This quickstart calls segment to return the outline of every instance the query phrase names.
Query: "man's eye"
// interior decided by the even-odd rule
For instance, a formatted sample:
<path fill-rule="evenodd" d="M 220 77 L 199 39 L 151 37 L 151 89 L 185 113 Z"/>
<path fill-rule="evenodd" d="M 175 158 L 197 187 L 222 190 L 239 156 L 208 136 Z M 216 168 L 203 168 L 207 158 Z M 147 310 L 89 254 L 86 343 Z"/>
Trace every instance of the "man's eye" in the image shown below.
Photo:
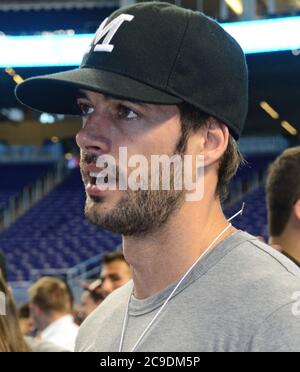
<path fill-rule="evenodd" d="M 110 277 L 111 281 L 114 282 L 119 281 L 121 278 L 120 279 L 119 275 L 115 274 L 111 274 Z"/>
<path fill-rule="evenodd" d="M 133 120 L 138 118 L 139 117 L 137 113 L 131 109 L 125 106 L 121 105 L 118 108 L 118 114 L 119 118 L 129 120 Z"/>
<path fill-rule="evenodd" d="M 85 103 L 79 103 L 78 105 L 82 116 L 86 116 L 92 114 L 94 112 L 94 108 L 90 105 Z"/>

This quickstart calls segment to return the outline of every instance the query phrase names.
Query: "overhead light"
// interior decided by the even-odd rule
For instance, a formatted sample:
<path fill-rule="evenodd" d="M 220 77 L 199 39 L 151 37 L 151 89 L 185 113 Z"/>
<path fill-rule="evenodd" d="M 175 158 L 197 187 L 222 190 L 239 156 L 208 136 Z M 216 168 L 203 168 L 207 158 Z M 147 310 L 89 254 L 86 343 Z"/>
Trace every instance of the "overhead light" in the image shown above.
<path fill-rule="evenodd" d="M 20 75 L 16 74 L 13 78 L 13 79 L 17 85 L 18 84 L 19 84 L 23 82 L 24 80 Z"/>
<path fill-rule="evenodd" d="M 12 77 L 16 84 L 19 84 L 23 82 L 24 80 L 20 75 L 16 73 L 16 72 L 13 68 L 7 67 L 6 69 L 5 67 L 5 72 Z"/>
<path fill-rule="evenodd" d="M 79 65 L 84 55 L 88 49 L 93 38 L 93 34 L 82 34 L 78 35 L 70 34 L 53 34 L 49 35 L 14 36 L 0 37 L 0 48 L 1 52 L 0 61 L 0 67 L 5 68 L 9 66 L 15 67 L 38 67 L 61 66 L 75 66 Z"/>
<path fill-rule="evenodd" d="M 55 117 L 53 115 L 46 113 L 42 113 L 39 118 L 40 123 L 43 124 L 53 124 L 55 121 Z"/>
<path fill-rule="evenodd" d="M 287 132 L 293 136 L 296 136 L 298 134 L 298 130 L 292 125 L 288 122 L 286 121 L 282 121 L 281 125 Z"/>
<path fill-rule="evenodd" d="M 5 108 L 0 110 L 1 114 L 5 116 L 8 120 L 15 122 L 22 122 L 24 119 L 24 113 L 21 109 L 17 108 L 13 108 L 5 109 Z"/>
<path fill-rule="evenodd" d="M 225 2 L 231 10 L 239 16 L 240 16 L 243 14 L 244 8 L 243 10 L 243 5 L 242 0 L 225 0 Z"/>
<path fill-rule="evenodd" d="M 11 76 L 14 76 L 15 72 L 13 68 L 5 68 L 5 72 Z"/>
<path fill-rule="evenodd" d="M 275 18 L 271 19 L 248 21 L 225 23 L 220 25 L 233 37 L 234 37 L 241 46 L 243 50 L 246 54 L 263 53 L 270 52 L 291 51 L 300 49 L 300 40 L 299 36 L 300 22 L 300 16 L 295 17 Z"/>
<path fill-rule="evenodd" d="M 51 142 L 54 143 L 54 144 L 59 142 L 59 138 L 57 136 L 53 136 L 51 139 Z"/>
<path fill-rule="evenodd" d="M 274 119 L 276 120 L 279 119 L 279 115 L 267 102 L 263 101 L 260 103 L 260 107 L 269 115 Z"/>

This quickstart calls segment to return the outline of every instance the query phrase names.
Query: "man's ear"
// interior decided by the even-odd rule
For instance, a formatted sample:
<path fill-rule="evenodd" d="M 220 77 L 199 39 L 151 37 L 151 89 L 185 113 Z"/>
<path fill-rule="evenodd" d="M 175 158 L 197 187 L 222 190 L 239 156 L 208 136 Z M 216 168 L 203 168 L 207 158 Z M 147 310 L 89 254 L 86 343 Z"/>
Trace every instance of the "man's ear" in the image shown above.
<path fill-rule="evenodd" d="M 206 125 L 204 125 L 203 130 L 203 135 L 205 140 L 204 143 L 202 154 L 204 156 L 205 166 L 209 166 L 220 160 L 224 154 L 228 146 L 229 140 L 229 131 L 227 126 L 211 116 L 207 121 Z"/>
<path fill-rule="evenodd" d="M 294 209 L 293 207 L 294 213 L 295 215 L 299 223 L 300 223 L 300 199 L 298 199 L 298 200 L 294 205 Z"/>

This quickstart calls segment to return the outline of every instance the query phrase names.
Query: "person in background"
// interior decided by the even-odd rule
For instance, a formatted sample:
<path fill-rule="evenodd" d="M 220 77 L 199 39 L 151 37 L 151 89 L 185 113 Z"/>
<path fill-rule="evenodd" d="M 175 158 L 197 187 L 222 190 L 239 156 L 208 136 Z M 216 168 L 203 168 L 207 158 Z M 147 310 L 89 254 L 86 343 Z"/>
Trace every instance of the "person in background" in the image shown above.
<path fill-rule="evenodd" d="M 28 303 L 25 303 L 18 307 L 18 315 L 20 327 L 22 332 L 23 336 L 31 336 L 34 330 L 34 321 L 31 315 L 30 311 L 30 307 Z"/>
<path fill-rule="evenodd" d="M 129 265 L 126 261 L 122 252 L 123 251 L 116 251 L 103 256 L 100 278 L 102 282 L 102 288 L 105 293 L 108 294 L 112 293 L 115 290 L 126 284 L 132 277 L 132 273 L 131 269 Z"/>
<path fill-rule="evenodd" d="M 276 159 L 270 167 L 268 172 L 267 185 L 266 189 L 267 193 L 267 200 L 269 225 L 270 245 L 274 246 L 285 255 L 293 261 L 296 265 L 300 267 L 300 147 L 287 149 Z"/>
<path fill-rule="evenodd" d="M 43 277 L 30 287 L 29 291 L 31 312 L 34 319 L 36 328 L 38 329 L 40 338 L 41 340 L 50 342 L 69 351 L 74 351 L 76 335 L 77 337 L 78 327 L 74 322 L 73 316 L 70 314 L 71 302 L 69 291 L 66 285 L 61 279 L 50 277 Z"/>
<path fill-rule="evenodd" d="M 0 272 L 0 290 L 1 296 L 0 301 L 4 301 L 5 297 L 5 304 L 1 304 L 0 308 L 5 307 L 6 311 L 6 314 L 3 314 L 0 310 L 0 352 L 27 352 L 31 351 L 23 337 L 19 324 L 18 320 L 17 311 L 11 294 L 6 285 L 3 275 Z"/>
<path fill-rule="evenodd" d="M 105 294 L 102 288 L 102 282 L 99 278 L 93 282 L 85 287 L 84 291 L 81 298 L 82 304 L 82 314 L 84 319 L 92 313 L 103 301 L 105 297 Z"/>

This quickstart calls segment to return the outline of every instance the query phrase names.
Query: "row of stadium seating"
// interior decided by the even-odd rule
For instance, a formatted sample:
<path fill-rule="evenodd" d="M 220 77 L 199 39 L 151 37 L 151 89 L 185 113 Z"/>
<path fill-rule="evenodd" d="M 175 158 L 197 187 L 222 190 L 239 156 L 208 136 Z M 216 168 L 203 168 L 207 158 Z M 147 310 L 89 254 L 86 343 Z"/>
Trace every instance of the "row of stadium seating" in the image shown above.
<path fill-rule="evenodd" d="M 238 217 L 233 223 L 236 228 L 246 231 L 254 236 L 258 236 L 263 237 L 267 242 L 268 234 L 267 219 L 266 198 L 265 189 L 262 187 L 250 193 L 241 201 L 236 204 L 230 208 L 226 208 L 226 216 L 229 218 L 241 209 L 243 201 L 245 204 L 243 215 Z"/>
<path fill-rule="evenodd" d="M 40 269 L 55 268 L 60 269 L 69 268 L 81 262 L 86 260 L 102 251 L 114 250 L 120 242 L 120 237 L 110 233 L 88 223 L 84 216 L 84 205 L 85 197 L 79 170 L 75 169 L 65 181 L 58 186 L 13 225 L 0 235 L 0 248 L 6 255 L 8 262 L 10 281 L 16 281 L 29 280 L 31 269 Z"/>
<path fill-rule="evenodd" d="M 0 167 L 1 178 L 0 193 L 0 208 L 4 206 L 7 202 L 10 197 L 15 195 L 22 191 L 24 187 L 31 184 L 44 175 L 51 169 L 52 165 L 50 164 L 16 164 L 12 165 L 6 164 L 1 164 Z"/>

